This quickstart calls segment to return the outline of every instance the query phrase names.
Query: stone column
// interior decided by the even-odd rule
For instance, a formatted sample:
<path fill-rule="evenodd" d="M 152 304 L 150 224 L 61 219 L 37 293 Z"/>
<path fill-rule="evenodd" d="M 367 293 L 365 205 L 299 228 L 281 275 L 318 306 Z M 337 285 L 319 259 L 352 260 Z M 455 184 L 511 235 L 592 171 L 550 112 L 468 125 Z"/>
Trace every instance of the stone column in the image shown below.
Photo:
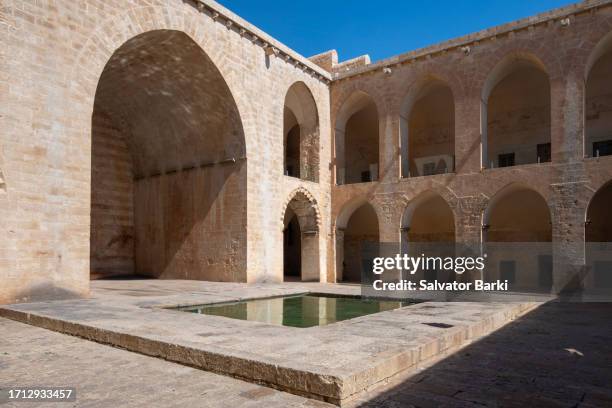
<path fill-rule="evenodd" d="M 398 124 L 399 128 L 399 141 L 400 145 L 398 150 L 399 158 L 400 163 L 399 164 L 400 178 L 405 178 L 410 176 L 409 161 L 409 126 L 408 117 L 400 115 Z"/>
<path fill-rule="evenodd" d="M 319 243 L 319 233 L 316 231 L 303 231 L 301 234 L 301 269 L 302 281 L 320 281 L 320 264 Z"/>
<path fill-rule="evenodd" d="M 553 184 L 554 194 L 551 205 L 552 209 L 551 217 L 553 233 L 553 293 L 566 292 L 570 293 L 581 288 L 586 273 L 584 248 L 585 234 L 584 222 L 587 203 L 578 198 L 585 195 L 585 185 L 581 183 L 568 182 Z"/>
<path fill-rule="evenodd" d="M 552 161 L 555 163 L 564 163 L 582 160 L 584 153 L 583 143 L 584 121 L 584 80 L 580 73 L 571 73 L 564 77 L 559 79 L 551 79 L 551 145 Z"/>
<path fill-rule="evenodd" d="M 317 170 L 319 165 L 318 148 L 318 129 L 315 127 L 303 126 L 300 130 L 300 139 L 299 178 L 312 181 L 318 181 L 318 177 Z"/>
<path fill-rule="evenodd" d="M 340 282 L 343 278 L 343 272 L 344 250 L 344 234 L 345 230 L 341 228 L 337 228 L 335 232 L 335 282 Z"/>
<path fill-rule="evenodd" d="M 550 201 L 553 238 L 553 292 L 571 292 L 581 288 L 583 279 L 586 272 L 584 247 L 585 237 L 584 221 L 588 202 L 584 197 L 588 196 L 586 189 L 586 172 L 583 161 L 584 97 L 584 82 L 580 73 L 570 73 L 561 79 L 551 79 L 551 139 L 554 173 L 551 185 L 554 192 Z"/>
<path fill-rule="evenodd" d="M 467 197 L 462 197 L 458 200 L 455 209 L 455 239 L 458 244 L 476 244 L 481 241 L 482 231 L 482 212 L 486 205 L 482 197 L 478 196 L 471 196 Z"/>
<path fill-rule="evenodd" d="M 345 184 L 345 135 L 344 131 L 339 129 L 335 129 L 334 141 L 335 151 L 335 184 L 340 185 Z"/>
<path fill-rule="evenodd" d="M 481 98 L 479 93 L 475 92 L 471 94 L 462 96 L 455 97 L 455 173 L 470 173 L 479 172 L 481 168 L 481 137 L 482 133 L 481 124 Z M 484 131 L 486 134 L 486 110 L 483 120 Z"/>
<path fill-rule="evenodd" d="M 379 118 L 379 173 L 378 180 L 389 183 L 397 181 L 399 177 L 399 121 L 390 114 L 385 114 Z"/>

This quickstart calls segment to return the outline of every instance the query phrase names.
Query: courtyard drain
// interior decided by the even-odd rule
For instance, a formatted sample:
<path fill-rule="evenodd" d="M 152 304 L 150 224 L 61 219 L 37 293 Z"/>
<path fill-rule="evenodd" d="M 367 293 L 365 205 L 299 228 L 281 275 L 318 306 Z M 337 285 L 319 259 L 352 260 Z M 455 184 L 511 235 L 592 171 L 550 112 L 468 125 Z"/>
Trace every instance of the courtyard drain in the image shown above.
<path fill-rule="evenodd" d="M 443 323 L 423 323 L 423 324 L 438 328 L 445 328 L 443 329 L 454 327 L 454 325 L 447 324 Z"/>

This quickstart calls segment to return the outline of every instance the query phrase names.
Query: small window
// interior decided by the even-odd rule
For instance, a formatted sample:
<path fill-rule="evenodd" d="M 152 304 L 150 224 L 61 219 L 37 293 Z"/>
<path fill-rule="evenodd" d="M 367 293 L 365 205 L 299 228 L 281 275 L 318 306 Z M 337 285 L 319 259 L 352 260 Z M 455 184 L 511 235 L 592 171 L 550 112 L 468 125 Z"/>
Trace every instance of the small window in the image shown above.
<path fill-rule="evenodd" d="M 545 162 L 550 162 L 551 160 L 551 143 L 546 143 L 542 144 L 538 144 L 537 146 L 537 150 L 538 162 L 542 163 Z"/>
<path fill-rule="evenodd" d="M 514 153 L 499 154 L 498 157 L 498 161 L 499 167 L 507 167 L 514 166 L 515 164 L 515 153 L 513 152 Z"/>
<path fill-rule="evenodd" d="M 371 180 L 371 175 L 370 171 L 364 171 L 362 172 L 361 173 L 361 182 L 370 182 Z"/>
<path fill-rule="evenodd" d="M 593 157 L 612 155 L 612 140 L 605 140 L 607 141 L 603 141 L 595 142 L 593 144 Z"/>
<path fill-rule="evenodd" d="M 500 261 L 500 280 L 504 281 L 507 280 L 509 284 L 515 283 L 515 279 L 516 263 L 515 261 Z"/>

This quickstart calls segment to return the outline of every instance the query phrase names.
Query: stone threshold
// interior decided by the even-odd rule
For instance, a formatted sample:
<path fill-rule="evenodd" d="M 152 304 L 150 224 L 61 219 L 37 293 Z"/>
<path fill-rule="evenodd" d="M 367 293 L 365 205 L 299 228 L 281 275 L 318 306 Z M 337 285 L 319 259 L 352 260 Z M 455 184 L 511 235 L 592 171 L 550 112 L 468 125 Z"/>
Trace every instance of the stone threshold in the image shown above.
<path fill-rule="evenodd" d="M 298 395 L 320 400 L 343 406 L 367 392 L 398 377 L 404 377 L 411 370 L 441 359 L 476 340 L 490 333 L 537 307 L 540 303 L 509 303 L 490 313 L 483 313 L 480 319 L 446 328 L 441 328 L 432 335 L 422 336 L 401 347 L 384 350 L 364 360 L 352 363 L 342 369 L 304 367 L 298 363 L 280 364 L 265 357 L 246 357 L 238 352 L 220 351 L 206 345 L 196 347 L 154 334 L 131 333 L 128 329 L 119 330 L 55 316 L 47 311 L 37 311 L 35 305 L 11 305 L 0 308 L 0 316 L 43 328 L 79 337 L 112 346 L 255 383 Z M 426 306 L 427 302 L 411 306 L 415 308 Z M 339 354 L 347 351 L 338 349 Z M 376 316 L 387 312 L 382 312 L 371 316 Z"/>

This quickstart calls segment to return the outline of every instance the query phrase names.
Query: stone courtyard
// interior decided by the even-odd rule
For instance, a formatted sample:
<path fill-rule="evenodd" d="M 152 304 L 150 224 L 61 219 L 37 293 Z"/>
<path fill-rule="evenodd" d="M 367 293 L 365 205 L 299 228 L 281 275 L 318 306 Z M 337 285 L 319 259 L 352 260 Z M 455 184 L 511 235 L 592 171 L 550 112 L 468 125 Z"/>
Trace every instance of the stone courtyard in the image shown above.
<path fill-rule="evenodd" d="M 392 381 L 373 390 L 347 405 L 353 407 L 497 407 L 604 407 L 612 404 L 612 373 L 608 363 L 612 357 L 611 327 L 608 323 L 612 308 L 610 304 L 569 304 L 550 303 L 544 305 L 447 357 L 410 371 Z M 43 329 L 0 317 L 0 389 L 9 385 L 18 378 L 21 384 L 77 385 L 79 406 L 145 406 L 262 407 L 323 407 L 332 405 L 254 384 Z M 26 407 L 34 404 L 20 403 L 13 405 Z M 56 406 L 71 406 L 75 404 L 65 403 Z"/>
<path fill-rule="evenodd" d="M 610 303 L 563 303 L 556 300 L 612 299 L 612 0 L 588 0 L 374 62 L 366 55 L 343 61 L 335 50 L 305 57 L 213 0 L 0 0 L 0 386 L 73 384 L 79 388 L 78 406 L 308 406 L 551 406 L 590 407 L 611 405 Z M 421 244 L 476 248 L 480 256 L 501 247 L 487 262 L 487 278 L 511 282 L 513 294 L 540 295 L 494 302 L 424 301 L 328 324 L 303 328 L 167 309 L 310 293 L 355 298 L 372 260 L 365 249 L 368 243 L 396 253 L 414 251 Z M 446 279 L 437 271 L 416 278 Z M 321 301 L 319 317 L 332 313 Z"/>

